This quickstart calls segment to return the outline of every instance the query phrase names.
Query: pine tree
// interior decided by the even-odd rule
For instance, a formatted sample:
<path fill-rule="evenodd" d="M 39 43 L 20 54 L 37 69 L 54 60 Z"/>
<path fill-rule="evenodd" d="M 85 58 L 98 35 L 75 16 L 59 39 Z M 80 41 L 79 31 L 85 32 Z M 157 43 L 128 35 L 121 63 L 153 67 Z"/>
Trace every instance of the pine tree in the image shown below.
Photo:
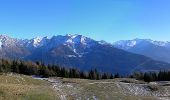
<path fill-rule="evenodd" d="M 115 78 L 114 77 L 111 73 L 110 78 L 111 79 Z"/>
<path fill-rule="evenodd" d="M 118 74 L 117 72 L 114 76 L 114 78 L 120 78 L 119 72 Z"/>

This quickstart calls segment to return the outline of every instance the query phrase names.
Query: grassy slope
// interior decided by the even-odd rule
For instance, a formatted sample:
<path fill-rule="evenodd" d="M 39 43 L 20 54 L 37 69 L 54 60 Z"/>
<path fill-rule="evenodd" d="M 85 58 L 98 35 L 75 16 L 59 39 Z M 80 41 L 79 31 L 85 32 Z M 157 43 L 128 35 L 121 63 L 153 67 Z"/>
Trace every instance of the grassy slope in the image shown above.
<path fill-rule="evenodd" d="M 95 98 L 99 99 L 100 100 L 155 100 L 155 98 L 154 97 L 140 96 L 129 95 L 125 95 L 120 88 L 118 88 L 116 84 L 117 80 L 116 79 L 112 80 L 95 80 L 77 79 L 73 79 L 63 78 L 65 79 L 61 79 L 62 83 L 63 84 L 59 86 L 62 91 L 62 93 L 66 94 L 66 98 L 69 100 L 75 100 L 77 98 L 81 98 L 83 100 L 87 100 L 87 99 L 91 100 L 95 100 Z"/>
<path fill-rule="evenodd" d="M 16 74 L 1 74 L 0 77 L 0 100 L 54 100 L 58 99 L 55 93 L 48 82 L 43 81 L 34 79 L 28 76 Z"/>
<path fill-rule="evenodd" d="M 40 80 L 34 79 L 29 76 L 22 75 L 18 74 L 3 74 L 1 75 L 0 76 L 0 100 L 59 100 L 63 98 L 67 98 L 67 100 L 73 100 L 78 99 L 85 100 L 90 99 L 88 100 L 93 100 L 97 99 L 102 100 L 154 100 L 157 98 L 150 96 L 136 96 L 132 94 L 124 94 L 121 89 L 122 88 L 118 87 L 117 83 L 120 79 L 106 80 L 91 80 L 83 79 L 55 78 L 51 78 L 48 80 L 54 80 L 56 81 L 50 83 L 44 80 Z"/>

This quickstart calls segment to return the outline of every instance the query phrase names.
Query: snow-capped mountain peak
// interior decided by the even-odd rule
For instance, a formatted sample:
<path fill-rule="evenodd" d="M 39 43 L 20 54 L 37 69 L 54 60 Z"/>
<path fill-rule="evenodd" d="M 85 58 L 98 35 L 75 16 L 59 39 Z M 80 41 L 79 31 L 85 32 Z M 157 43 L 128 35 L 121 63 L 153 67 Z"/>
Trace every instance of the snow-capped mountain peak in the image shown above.
<path fill-rule="evenodd" d="M 2 41 L 6 41 L 15 40 L 17 40 L 6 35 L 0 35 L 0 40 Z"/>
<path fill-rule="evenodd" d="M 103 40 L 97 42 L 100 44 L 103 45 L 108 45 L 112 46 L 112 44 L 107 42 Z"/>
<path fill-rule="evenodd" d="M 121 40 L 114 43 L 113 44 L 114 46 L 122 49 L 127 50 L 134 47 L 134 46 L 139 45 L 146 45 L 146 44 L 150 45 L 151 44 L 157 46 L 166 47 L 170 48 L 170 42 L 166 41 L 156 41 L 149 39 L 134 39 L 132 40 Z"/>
<path fill-rule="evenodd" d="M 165 47 L 163 46 L 167 47 L 170 46 L 170 42 L 166 41 L 152 41 L 150 42 L 158 46 L 162 46 Z"/>
<path fill-rule="evenodd" d="M 9 47 L 16 45 L 18 41 L 18 39 L 12 38 L 6 35 L 0 35 L 0 48 L 2 48 L 2 46 Z"/>
<path fill-rule="evenodd" d="M 112 44 L 115 46 L 122 49 L 126 49 L 124 50 L 134 47 L 137 43 L 141 42 L 135 39 L 133 40 L 121 40 L 114 43 Z"/>
<path fill-rule="evenodd" d="M 39 46 L 43 38 L 41 37 L 37 37 L 33 39 L 33 46 L 35 47 Z"/>
<path fill-rule="evenodd" d="M 89 38 L 81 35 L 76 34 L 72 35 L 70 34 L 68 34 L 65 36 L 66 38 L 65 44 L 70 44 L 74 45 L 77 44 L 81 44 L 85 46 L 90 46 L 92 44 L 94 44 L 92 43 L 96 41 L 94 40 Z"/>
<path fill-rule="evenodd" d="M 30 40 L 22 40 L 20 41 L 20 45 L 22 45 L 24 47 L 28 48 L 30 51 L 35 50 L 39 48 L 43 48 L 42 49 L 47 51 L 50 50 L 57 48 L 62 46 L 66 48 L 69 48 L 69 51 L 67 52 L 71 52 L 73 53 L 73 51 L 75 55 L 79 57 L 82 57 L 86 52 L 85 50 L 98 43 L 98 42 L 92 39 L 81 35 L 75 34 L 71 35 L 73 34 L 68 34 L 64 36 L 60 35 L 56 36 L 52 36 L 51 38 L 45 37 L 41 38 L 43 37 L 37 37 Z M 73 55 L 73 54 L 69 54 L 72 55 Z"/>

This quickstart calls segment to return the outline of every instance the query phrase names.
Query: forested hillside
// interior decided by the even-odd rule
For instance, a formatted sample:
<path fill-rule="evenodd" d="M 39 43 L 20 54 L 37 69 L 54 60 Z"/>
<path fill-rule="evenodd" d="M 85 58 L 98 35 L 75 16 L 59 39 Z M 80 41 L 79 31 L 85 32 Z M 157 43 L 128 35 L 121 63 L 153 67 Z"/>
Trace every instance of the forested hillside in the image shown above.
<path fill-rule="evenodd" d="M 117 75 L 116 73 L 114 77 L 111 73 L 104 73 L 99 72 L 95 69 L 93 69 L 87 72 L 84 72 L 74 68 L 65 68 L 60 66 L 54 65 L 46 65 L 40 62 L 36 62 L 36 63 L 30 61 L 14 60 L 5 59 L 1 59 L 0 62 L 0 72 L 4 73 L 9 72 L 13 72 L 28 75 L 36 75 L 40 77 L 47 77 L 54 76 L 70 78 L 77 78 L 94 79 L 113 79 L 115 77 L 119 77 L 118 73 Z"/>

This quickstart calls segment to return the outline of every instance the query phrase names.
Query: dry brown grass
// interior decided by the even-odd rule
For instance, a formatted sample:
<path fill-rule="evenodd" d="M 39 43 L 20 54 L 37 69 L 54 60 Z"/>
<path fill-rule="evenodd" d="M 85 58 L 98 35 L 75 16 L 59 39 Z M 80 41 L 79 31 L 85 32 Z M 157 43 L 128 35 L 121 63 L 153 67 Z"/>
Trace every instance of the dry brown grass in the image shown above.
<path fill-rule="evenodd" d="M 79 79 L 71 78 L 73 79 L 67 78 L 53 78 L 57 80 L 57 81 L 59 80 L 63 83 L 57 87 L 62 90 L 63 93 L 67 94 L 66 97 L 69 100 L 74 100 L 78 98 L 81 98 L 83 100 L 87 100 L 87 99 L 91 100 L 95 100 L 95 98 L 101 100 L 155 100 L 155 98 L 154 97 L 140 96 L 131 95 L 127 95 L 122 92 L 118 86 L 117 88 L 116 82 L 122 81 L 122 79 L 100 80 L 93 80 L 83 79 Z M 69 86 L 71 85 L 72 87 Z"/>
<path fill-rule="evenodd" d="M 29 76 L 22 75 L 18 74 L 14 74 L 8 73 L 9 74 L 4 74 L 0 75 L 0 100 L 54 100 L 58 99 L 58 98 L 48 82 L 43 81 L 34 79 Z"/>

